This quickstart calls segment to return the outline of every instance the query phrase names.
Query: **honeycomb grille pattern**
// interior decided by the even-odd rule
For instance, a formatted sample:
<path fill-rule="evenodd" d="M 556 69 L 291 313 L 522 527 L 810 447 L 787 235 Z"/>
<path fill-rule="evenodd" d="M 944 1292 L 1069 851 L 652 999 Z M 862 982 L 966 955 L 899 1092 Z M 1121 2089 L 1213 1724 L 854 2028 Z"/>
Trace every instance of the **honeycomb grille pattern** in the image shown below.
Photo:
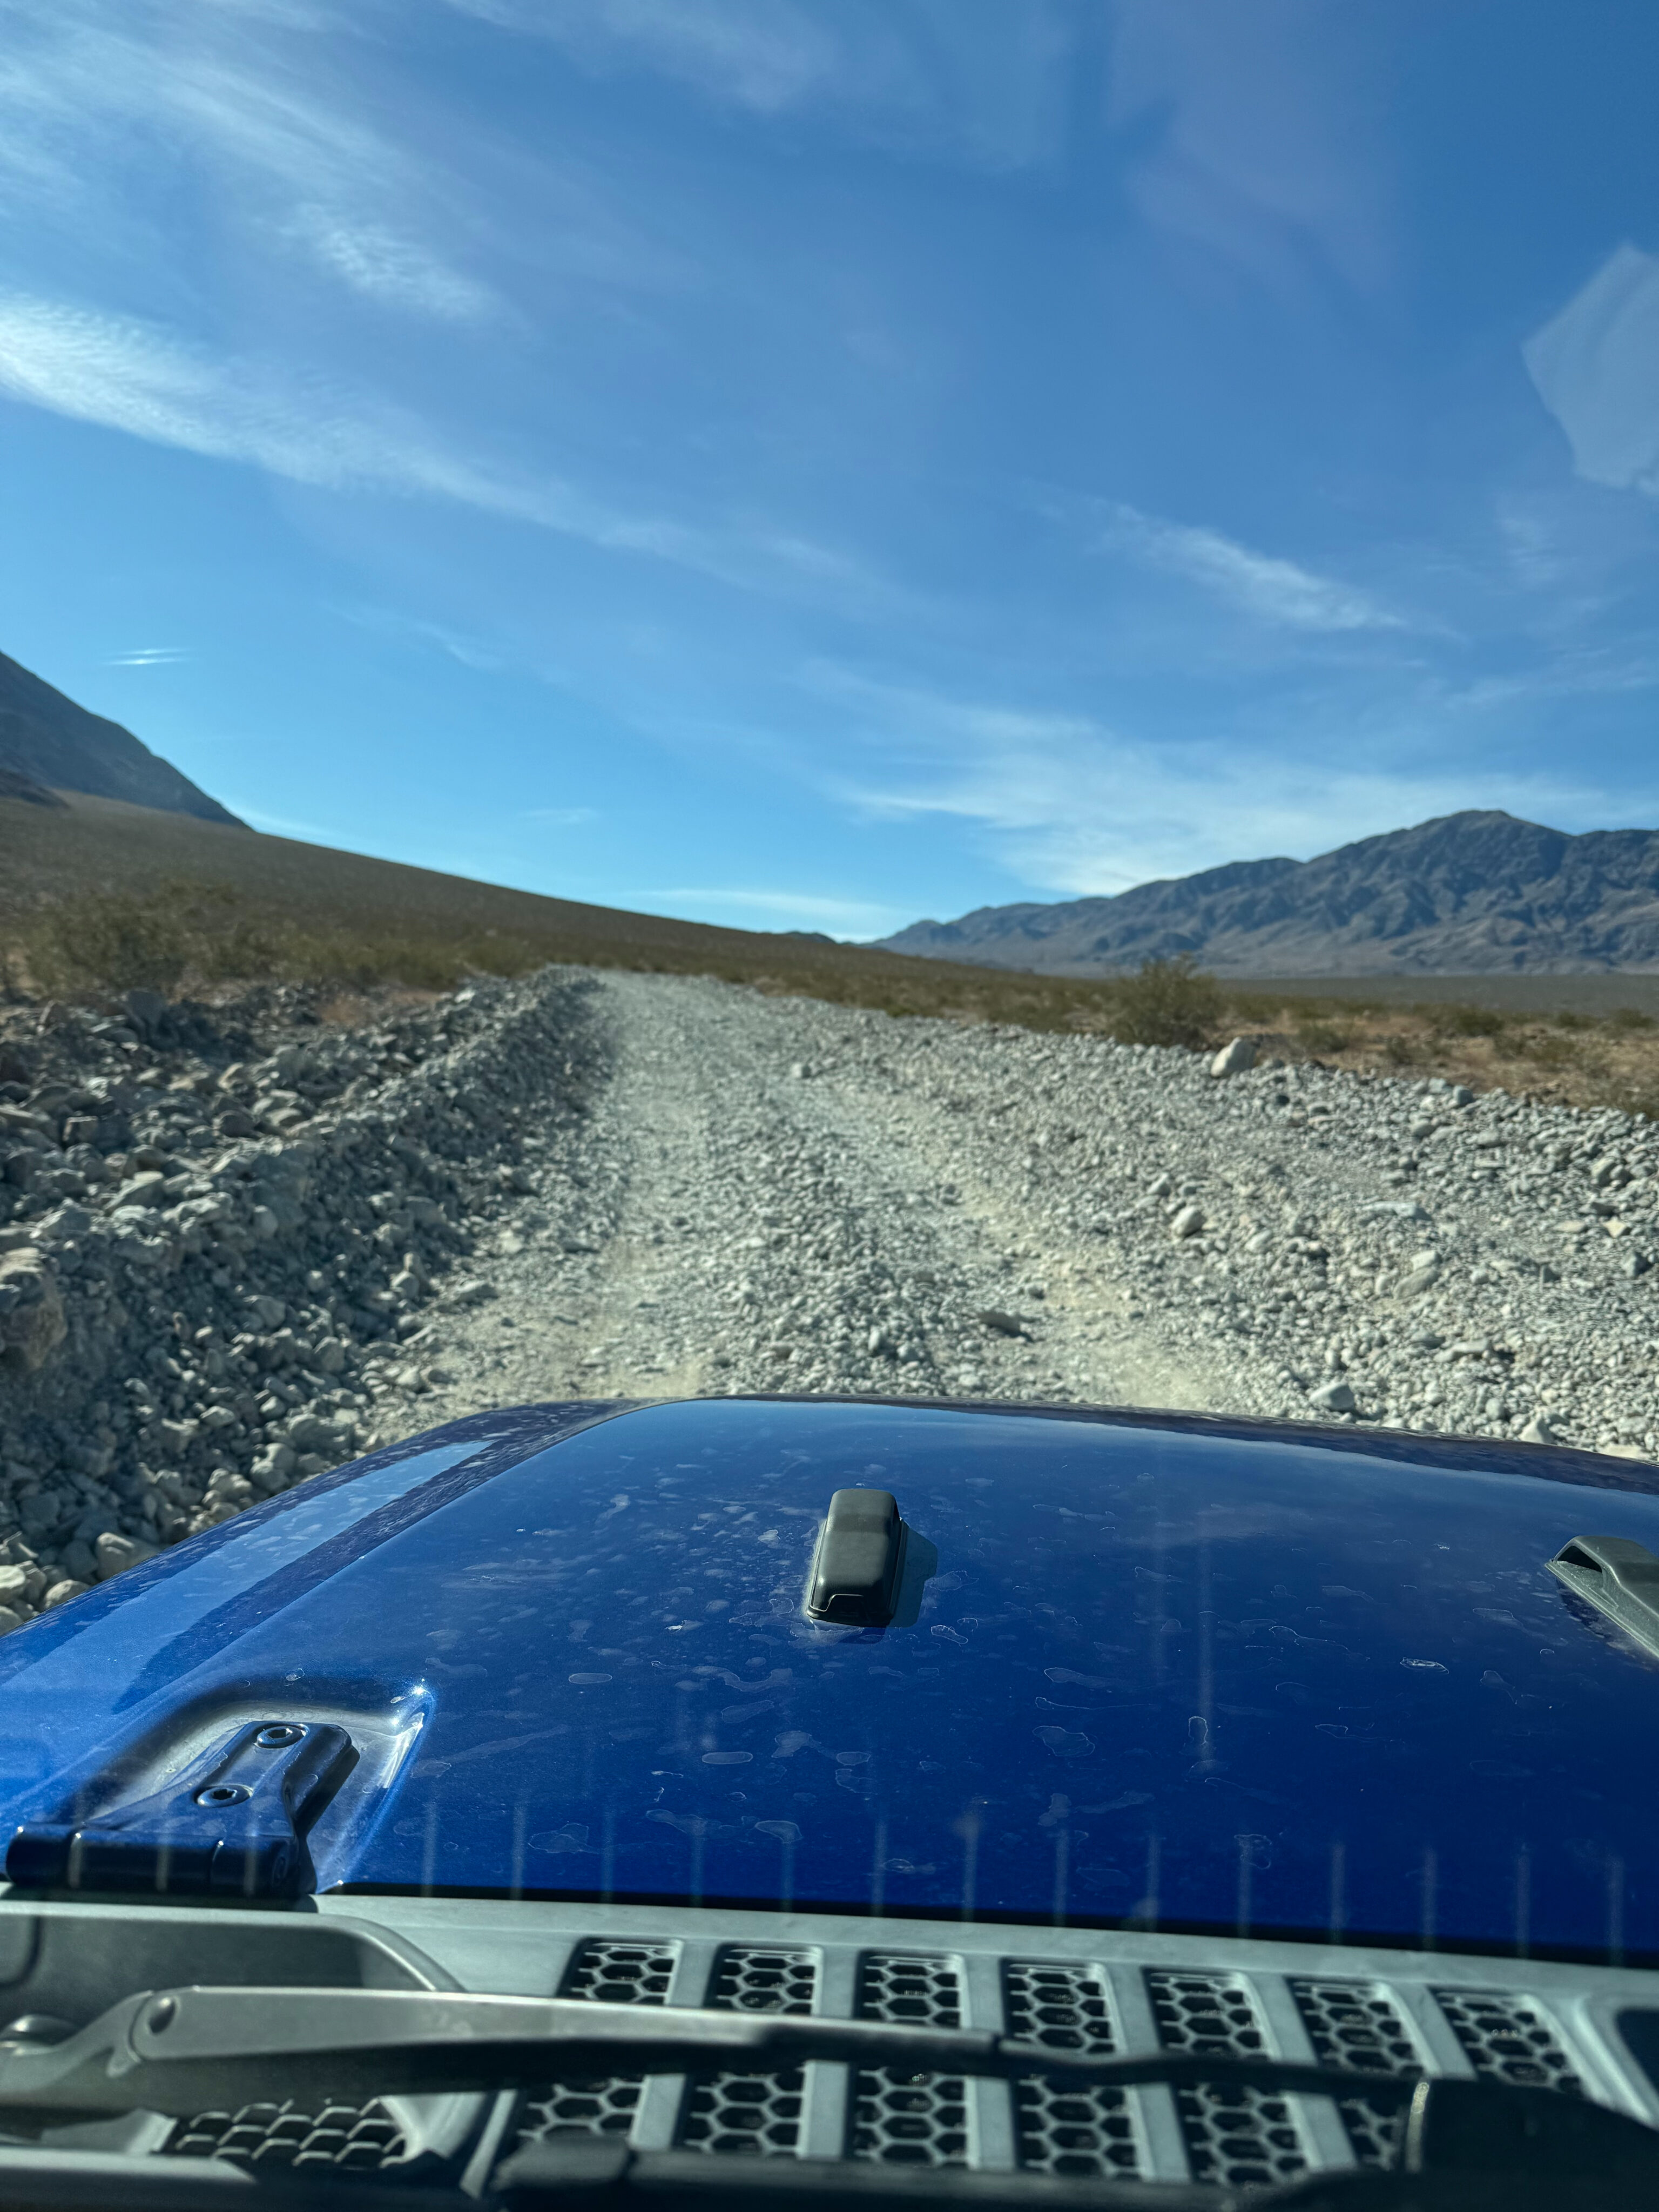
<path fill-rule="evenodd" d="M 725 2074 L 694 2081 L 680 2137 L 684 2146 L 713 2154 L 791 2156 L 799 2151 L 805 2077 L 799 2069 L 769 2074 Z M 813 1950 L 733 1945 L 721 1954 L 709 2002 L 716 2009 L 801 2015 L 811 2014 L 817 1988 L 817 1955 Z"/>
<path fill-rule="evenodd" d="M 883 2069 L 859 2072 L 852 2094 L 851 2148 L 854 2158 L 893 2164 L 957 2166 L 966 2163 L 968 2143 L 966 2090 L 963 2078 L 926 2074 L 902 2075 Z M 858 2016 L 927 2027 L 957 2027 L 962 2025 L 963 1990 L 960 1965 L 950 1956 L 921 1954 L 871 1953 L 861 1960 Z"/>
<path fill-rule="evenodd" d="M 516 2145 L 530 2142 L 560 2134 L 575 2133 L 624 2136 L 629 2131 L 643 2087 L 642 2076 L 574 2080 L 550 2084 L 544 2093 L 527 2094 L 519 2117 Z"/>
<path fill-rule="evenodd" d="M 1294 1978 L 1290 1984 L 1319 2063 L 1352 2071 L 1384 2075 L 1415 2074 L 1422 2062 L 1400 2013 L 1387 1992 L 1375 1984 Z"/>
<path fill-rule="evenodd" d="M 1178 2090 L 1176 2101 L 1194 2179 L 1238 2187 L 1262 2185 L 1291 2179 L 1307 2170 L 1308 2160 L 1288 2103 L 1280 2096 L 1249 2087 L 1200 2082 Z M 1152 1970 L 1146 1981 L 1164 2047 L 1199 2056 L 1239 2057 L 1266 2055 L 1261 2024 L 1248 1986 L 1238 1976 Z"/>
<path fill-rule="evenodd" d="M 1308 2160 L 1285 2099 L 1250 2087 L 1201 2083 L 1178 2090 L 1176 2099 L 1194 2180 L 1237 2187 L 1267 2185 L 1291 2179 L 1308 2170 Z"/>
<path fill-rule="evenodd" d="M 732 1946 L 723 1954 L 710 2002 L 714 2008 L 775 2014 L 809 2014 L 812 2008 L 817 1983 L 817 1957 L 811 1950 Z"/>
<path fill-rule="evenodd" d="M 1583 2086 L 1565 2050 L 1535 2003 L 1526 1996 L 1438 1988 L 1432 1993 L 1479 2075 L 1516 2085 L 1545 2087 L 1582 2096 Z"/>
<path fill-rule="evenodd" d="M 681 2139 L 685 2147 L 713 2154 L 793 2156 L 799 2149 L 805 2087 L 804 2072 L 795 2068 L 775 2074 L 747 2075 L 724 2075 L 695 2082 Z"/>
<path fill-rule="evenodd" d="M 1021 2040 L 1039 2043 L 1053 2050 L 1108 2056 L 1117 2050 L 1105 1982 L 1099 1970 L 1092 1966 L 1014 1960 L 1005 1963 L 1004 1991 L 1006 2033 Z"/>
<path fill-rule="evenodd" d="M 887 2071 L 859 2073 L 853 2102 L 852 2154 L 855 2159 L 927 2166 L 959 2166 L 966 2163 L 968 2146 L 966 2085 L 963 2078 L 927 2074 L 903 2076 Z"/>
<path fill-rule="evenodd" d="M 1338 2099 L 1338 2108 L 1356 2158 L 1360 2166 L 1389 2169 L 1395 2166 L 1407 2107 L 1404 2101 L 1385 2104 L 1381 2100 L 1359 2097 Z"/>
<path fill-rule="evenodd" d="M 568 2133 L 627 2136 L 643 2092 L 644 2075 L 574 2077 L 526 2094 L 518 2116 L 515 2145 Z M 631 1942 L 613 1939 L 594 1939 L 581 1947 L 567 1977 L 563 1994 L 569 1998 L 600 2002 L 659 2006 L 665 2005 L 679 1948 L 673 1942 Z"/>
<path fill-rule="evenodd" d="M 1264 2054 L 1265 2044 L 1258 2015 L 1247 1986 L 1237 1976 L 1224 1973 L 1187 1973 L 1168 1970 L 1151 1970 L 1146 1976 L 1146 1984 L 1161 2040 L 1166 2049 L 1202 2055 L 1246 2057 Z"/>
<path fill-rule="evenodd" d="M 1384 1989 L 1373 1984 L 1291 1978 L 1291 1988 L 1319 2063 L 1359 2074 L 1400 2076 L 1417 2075 L 1423 2063 L 1399 2010 Z M 1402 2102 L 1380 2098 L 1340 2098 L 1337 2104 L 1355 2155 L 1361 2166 L 1386 2168 L 1395 2165 L 1406 2107 Z"/>
<path fill-rule="evenodd" d="M 1042 2076 L 1023 2079 L 1013 2086 L 1020 2165 L 1055 2175 L 1134 2178 L 1146 2172 L 1143 2147 L 1129 2099 L 1124 2092 L 1104 2087 L 1060 2089 Z"/>
<path fill-rule="evenodd" d="M 589 1942 L 581 1948 L 566 1980 L 565 1996 L 601 2002 L 663 2005 L 665 2002 L 679 1947 L 673 1942 L 630 1942 L 601 1938 Z"/>
<path fill-rule="evenodd" d="M 962 1976 L 958 1961 L 945 1955 L 872 1952 L 863 1957 L 858 2009 L 859 2017 L 938 2027 L 959 2027 L 962 2019 Z"/>
<path fill-rule="evenodd" d="M 361 2105 L 323 2103 L 318 2110 L 300 2110 L 290 2101 L 249 2104 L 233 2112 L 208 2112 L 180 2123 L 165 2148 L 168 2155 L 232 2160 L 249 2165 L 359 2169 L 383 2167 L 404 2156 L 407 2144 L 398 2124 L 378 2100 Z"/>

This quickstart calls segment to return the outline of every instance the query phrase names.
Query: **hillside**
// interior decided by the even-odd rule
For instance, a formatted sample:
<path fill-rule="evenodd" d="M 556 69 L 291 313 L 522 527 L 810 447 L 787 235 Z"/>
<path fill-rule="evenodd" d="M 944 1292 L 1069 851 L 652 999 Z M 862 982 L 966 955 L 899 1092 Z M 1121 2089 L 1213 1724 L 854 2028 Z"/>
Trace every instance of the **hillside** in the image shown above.
<path fill-rule="evenodd" d="M 880 942 L 886 951 L 1079 977 L 1126 971 L 1148 958 L 1188 953 L 1223 976 L 1554 973 L 1659 969 L 1659 832 L 1634 830 L 1571 835 L 1494 811 L 1465 811 L 1345 846 L 1305 863 L 1283 857 L 1237 863 L 1181 878 L 1148 883 L 1114 896 L 980 908 L 950 924 L 924 920 Z"/>
<path fill-rule="evenodd" d="M 0 653 L 0 793 L 51 807 L 55 791 L 82 793 L 240 828 L 236 817 L 120 725 L 89 712 L 20 665 Z"/>

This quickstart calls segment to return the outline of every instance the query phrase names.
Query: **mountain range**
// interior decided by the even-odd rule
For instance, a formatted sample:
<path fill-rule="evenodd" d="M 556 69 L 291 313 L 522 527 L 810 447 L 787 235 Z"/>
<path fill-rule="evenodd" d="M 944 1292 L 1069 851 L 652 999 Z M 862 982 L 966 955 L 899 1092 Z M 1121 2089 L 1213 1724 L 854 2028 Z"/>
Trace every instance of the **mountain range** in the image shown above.
<path fill-rule="evenodd" d="M 1146 959 L 1190 954 L 1216 974 L 1295 975 L 1513 972 L 1560 973 L 1659 969 L 1659 831 L 1629 830 L 1568 834 L 1494 811 L 1466 811 L 1354 842 L 1305 862 L 1283 857 L 1238 862 L 1179 878 L 1150 882 L 1115 896 L 981 908 L 951 922 L 921 921 L 878 942 L 885 951 L 1056 975 L 1097 975 L 1133 970 Z"/>
<path fill-rule="evenodd" d="M 113 799 L 240 828 L 246 825 L 123 726 L 83 708 L 21 665 L 0 653 L 0 795 L 50 807 L 62 804 L 54 794 L 64 790 Z"/>

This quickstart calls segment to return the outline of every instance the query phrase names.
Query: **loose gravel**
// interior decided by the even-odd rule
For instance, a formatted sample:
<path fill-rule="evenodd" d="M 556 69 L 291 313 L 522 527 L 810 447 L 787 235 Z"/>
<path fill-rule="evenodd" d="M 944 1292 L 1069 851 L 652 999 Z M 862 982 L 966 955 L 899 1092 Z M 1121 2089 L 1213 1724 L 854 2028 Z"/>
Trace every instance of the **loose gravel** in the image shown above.
<path fill-rule="evenodd" d="M 520 985 L 487 983 L 355 1030 L 323 1026 L 303 994 L 270 993 L 223 1009 L 171 1009 L 135 993 L 122 1018 L 56 1007 L 11 1025 L 0 1072 L 0 1629 L 357 1452 L 480 1407 L 533 1400 L 795 1390 L 1149 1405 L 1565 1443 L 1634 1458 L 1659 1454 L 1655 1368 L 1659 1131 L 1644 1121 L 1330 1071 L 885 1016 L 686 979 L 554 969 Z"/>

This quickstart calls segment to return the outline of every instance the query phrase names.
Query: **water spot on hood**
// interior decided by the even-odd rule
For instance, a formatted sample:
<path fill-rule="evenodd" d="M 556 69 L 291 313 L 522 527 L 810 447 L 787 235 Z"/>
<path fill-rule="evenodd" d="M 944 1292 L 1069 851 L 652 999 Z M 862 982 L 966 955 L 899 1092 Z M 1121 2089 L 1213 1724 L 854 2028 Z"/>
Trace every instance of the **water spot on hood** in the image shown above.
<path fill-rule="evenodd" d="M 587 1844 L 588 1828 L 582 1824 L 568 1823 L 556 1830 L 538 1833 L 529 1838 L 529 1847 L 537 1852 L 556 1855 L 597 1855 Z"/>
<path fill-rule="evenodd" d="M 1053 1754 L 1062 1759 L 1071 1759 L 1088 1756 L 1094 1749 L 1093 1741 L 1085 1734 L 1051 1725 L 1038 1728 L 1033 1732 Z"/>

